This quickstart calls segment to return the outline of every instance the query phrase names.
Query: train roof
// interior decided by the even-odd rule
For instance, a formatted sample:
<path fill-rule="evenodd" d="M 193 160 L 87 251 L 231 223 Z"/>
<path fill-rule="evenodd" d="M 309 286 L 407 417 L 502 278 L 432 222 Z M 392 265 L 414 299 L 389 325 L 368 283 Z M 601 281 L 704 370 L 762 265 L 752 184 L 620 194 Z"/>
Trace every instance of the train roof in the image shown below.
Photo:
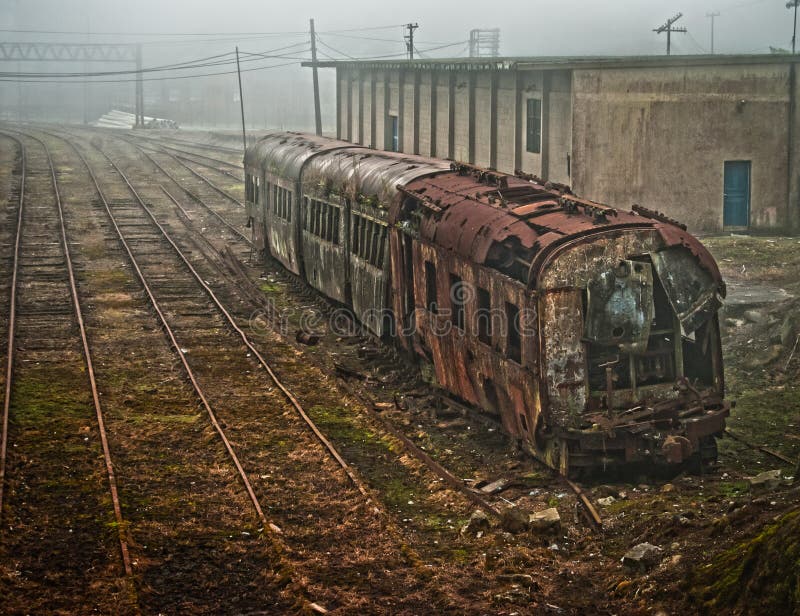
<path fill-rule="evenodd" d="M 573 195 L 567 186 L 549 183 L 533 176 L 516 176 L 484 170 L 473 166 L 453 163 L 451 173 L 420 178 L 405 185 L 402 192 L 420 204 L 423 214 L 418 230 L 422 238 L 477 263 L 499 270 L 534 287 L 547 262 L 559 246 L 584 237 L 630 229 L 653 230 L 660 234 L 666 246 L 684 246 L 710 274 L 724 296 L 724 285 L 715 261 L 702 244 L 679 223 L 655 211 L 636 206 L 634 211 L 623 211 Z M 401 215 L 399 208 L 392 215 L 397 221 Z"/>
<path fill-rule="evenodd" d="M 568 187 L 525 174 L 510 175 L 463 164 L 418 156 L 372 149 L 325 137 L 293 132 L 277 132 L 264 137 L 246 151 L 245 165 L 264 167 L 283 177 L 319 185 L 360 198 L 377 197 L 379 206 L 391 208 L 389 219 L 391 223 L 401 223 L 409 200 L 421 208 L 419 231 L 421 237 L 476 263 L 496 269 L 532 286 L 558 248 L 569 242 L 594 235 L 635 229 L 659 232 L 665 246 L 684 246 L 711 275 L 724 297 L 724 285 L 714 258 L 683 225 L 657 212 L 636 206 L 633 211 L 625 211 L 575 196 Z M 410 199 L 395 199 L 398 190 Z"/>
<path fill-rule="evenodd" d="M 309 160 L 303 172 L 303 183 L 314 183 L 318 177 L 320 181 L 330 182 L 335 189 L 357 197 L 367 198 L 376 197 L 378 207 L 388 209 L 397 194 L 398 188 L 418 179 L 449 170 L 449 162 L 400 153 L 380 151 L 363 148 L 349 148 L 326 152 Z"/>
<path fill-rule="evenodd" d="M 290 131 L 281 131 L 266 135 L 258 140 L 254 145 L 247 148 L 245 155 L 245 166 L 265 168 L 282 177 L 298 179 L 306 160 L 318 154 L 341 148 L 358 148 L 351 143 L 320 136 Z"/>

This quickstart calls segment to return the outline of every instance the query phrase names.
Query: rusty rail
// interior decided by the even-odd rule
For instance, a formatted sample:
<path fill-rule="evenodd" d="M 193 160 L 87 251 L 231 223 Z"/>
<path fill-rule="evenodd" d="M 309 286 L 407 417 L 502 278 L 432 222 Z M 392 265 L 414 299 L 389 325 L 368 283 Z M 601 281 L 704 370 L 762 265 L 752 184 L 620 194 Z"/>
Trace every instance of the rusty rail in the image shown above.
<path fill-rule="evenodd" d="M 5 135 L 16 143 L 20 149 L 21 167 L 18 213 L 13 260 L 12 278 L 10 292 L 9 317 L 5 385 L 2 422 L 2 433 L 0 437 L 0 521 L 2 521 L 4 506 L 4 493 L 6 466 L 9 418 L 13 371 L 16 324 L 16 293 L 23 215 L 26 174 L 26 154 L 24 145 L 17 139 L 9 135 Z"/>
<path fill-rule="evenodd" d="M 760 451 L 769 455 L 790 465 L 794 465 L 798 462 L 785 455 L 764 446 L 756 445 L 748 441 L 742 437 L 732 432 L 728 429 L 725 429 L 724 434 L 752 449 Z"/>
<path fill-rule="evenodd" d="M 54 164 L 48 145 L 33 135 L 24 135 L 41 145 L 46 153 L 59 221 L 61 243 L 64 254 L 74 312 L 78 327 L 91 390 L 111 496 L 125 574 L 129 577 L 133 577 L 133 572 L 121 507 L 117 482 L 110 451 L 102 408 L 99 397 L 92 356 L 89 344 L 75 278 L 73 264 L 67 236 L 63 206 Z M 13 342 L 13 325 L 10 326 L 8 379 L 6 385 L 6 400 L 4 404 L 3 449 L 3 480 L 5 472 L 8 410 L 10 397 Z M 16 286 L 23 205 L 24 189 L 20 197 L 20 213 L 15 247 L 14 270 L 12 277 L 12 298 Z M 25 147 L 22 141 L 12 136 L 6 135 L 18 143 L 23 152 L 23 165 L 25 158 Z M 12 308 L 12 325 L 15 315 L 15 308 Z"/>

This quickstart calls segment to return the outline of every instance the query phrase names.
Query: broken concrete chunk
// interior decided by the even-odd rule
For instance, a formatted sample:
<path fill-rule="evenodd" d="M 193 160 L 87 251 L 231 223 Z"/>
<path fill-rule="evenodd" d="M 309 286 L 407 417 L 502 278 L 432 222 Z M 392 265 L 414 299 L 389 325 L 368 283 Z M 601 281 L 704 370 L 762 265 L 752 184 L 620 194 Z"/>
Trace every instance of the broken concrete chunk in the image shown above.
<path fill-rule="evenodd" d="M 504 490 L 509 482 L 509 479 L 502 478 L 487 484 L 480 487 L 479 488 L 483 493 L 488 494 L 492 494 L 500 492 Z"/>
<path fill-rule="evenodd" d="M 538 586 L 531 575 L 527 574 L 516 573 L 512 574 L 501 574 L 497 576 L 498 580 L 505 581 L 524 587 L 531 588 Z"/>
<path fill-rule="evenodd" d="M 561 520 L 557 508 L 550 508 L 530 515 L 529 520 L 529 525 L 532 530 L 539 531 L 545 531 L 553 529 L 559 529 Z"/>
<path fill-rule="evenodd" d="M 756 310 L 746 310 L 743 315 L 746 320 L 752 323 L 759 324 L 765 321 L 766 317 L 764 313 L 760 311 Z"/>
<path fill-rule="evenodd" d="M 636 571 L 645 572 L 652 568 L 661 560 L 662 554 L 662 548 L 646 542 L 637 545 L 630 549 L 623 557 L 622 562 L 623 566 Z"/>
<path fill-rule="evenodd" d="M 482 532 L 488 531 L 490 527 L 490 523 L 488 518 L 484 512 L 480 510 L 477 510 L 473 512 L 468 521 L 461 529 L 461 534 L 476 534 Z"/>
<path fill-rule="evenodd" d="M 528 529 L 529 525 L 529 515 L 516 507 L 510 507 L 502 511 L 500 523 L 503 529 L 511 533 L 519 533 Z"/>
<path fill-rule="evenodd" d="M 598 504 L 602 506 L 608 506 L 615 502 L 616 499 L 612 496 L 608 496 L 608 497 L 598 499 Z"/>
<path fill-rule="evenodd" d="M 773 490 L 779 487 L 781 483 L 781 469 L 766 471 L 748 479 L 751 492 Z"/>

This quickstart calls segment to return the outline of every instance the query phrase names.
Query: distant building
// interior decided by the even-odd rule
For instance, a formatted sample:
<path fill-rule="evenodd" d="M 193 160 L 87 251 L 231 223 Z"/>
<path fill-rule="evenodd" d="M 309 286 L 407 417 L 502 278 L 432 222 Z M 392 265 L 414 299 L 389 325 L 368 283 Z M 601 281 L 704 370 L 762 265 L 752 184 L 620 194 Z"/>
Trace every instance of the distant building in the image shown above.
<path fill-rule="evenodd" d="M 770 232 L 800 231 L 797 56 L 777 55 L 700 56 L 489 58 L 394 61 L 332 61 L 319 66 L 336 68 L 337 134 L 342 139 L 379 148 L 454 159 L 513 173 L 516 169 L 573 186 L 574 192 L 598 201 L 626 208 L 635 203 L 659 210 L 688 224 L 695 231 L 747 230 Z"/>

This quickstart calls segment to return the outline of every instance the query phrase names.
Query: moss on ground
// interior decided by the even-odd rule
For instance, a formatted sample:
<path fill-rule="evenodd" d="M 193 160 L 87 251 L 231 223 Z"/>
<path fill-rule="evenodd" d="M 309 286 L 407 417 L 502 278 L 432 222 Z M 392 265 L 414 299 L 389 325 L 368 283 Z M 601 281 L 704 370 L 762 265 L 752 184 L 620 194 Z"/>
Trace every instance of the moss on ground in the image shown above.
<path fill-rule="evenodd" d="M 701 567 L 694 573 L 691 593 L 694 600 L 707 612 L 722 613 L 735 609 L 742 613 L 800 614 L 800 508 L 796 508 L 773 524 L 766 527 L 753 537 L 721 554 L 709 564 Z"/>

